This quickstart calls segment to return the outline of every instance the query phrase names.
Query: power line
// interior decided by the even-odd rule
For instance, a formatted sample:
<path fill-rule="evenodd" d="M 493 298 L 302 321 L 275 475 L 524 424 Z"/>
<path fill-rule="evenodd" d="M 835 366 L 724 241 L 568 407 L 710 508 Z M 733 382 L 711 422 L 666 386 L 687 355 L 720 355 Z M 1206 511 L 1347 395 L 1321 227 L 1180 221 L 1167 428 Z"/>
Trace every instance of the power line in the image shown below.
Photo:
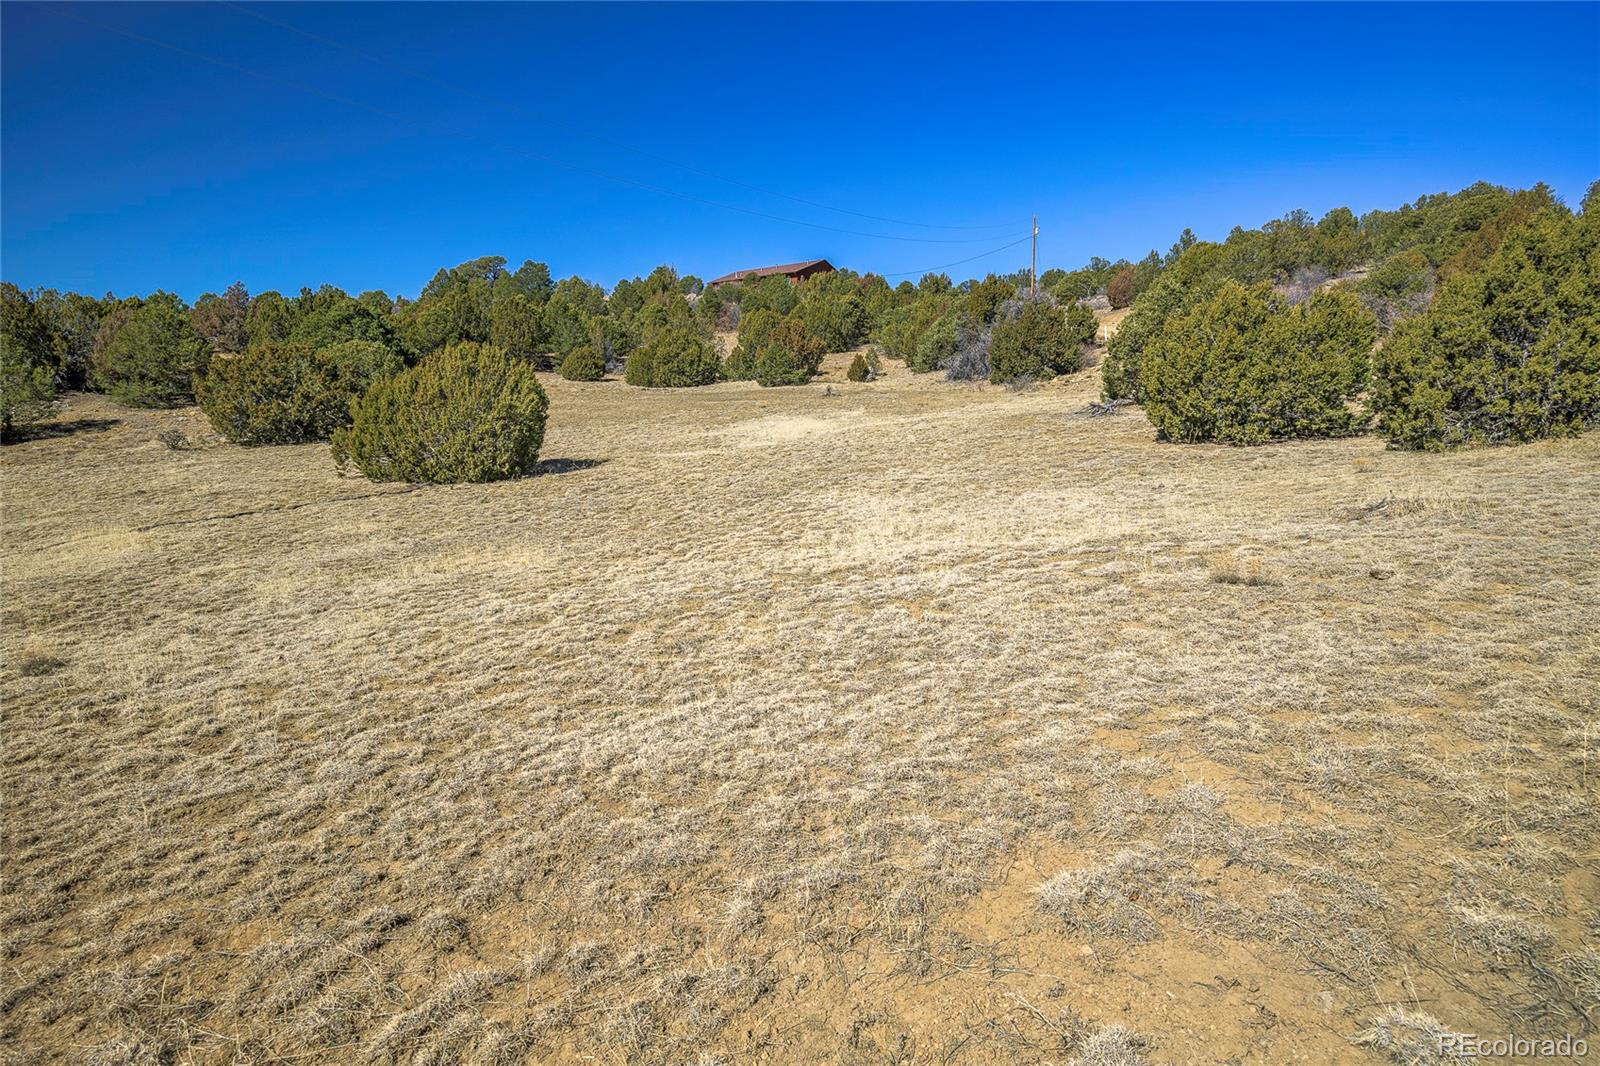
<path fill-rule="evenodd" d="M 485 143 L 500 150 L 591 177 L 627 185 L 689 202 L 718 208 L 754 217 L 831 232 L 876 239 L 926 244 L 969 244 L 995 238 L 991 237 L 951 238 L 917 237 L 868 232 L 792 218 L 694 195 L 565 161 L 549 155 L 490 141 L 479 134 L 440 125 L 419 123 L 409 116 L 296 81 L 264 72 L 139 33 L 67 13 L 57 5 L 43 9 L 57 16 L 261 80 L 379 115 L 427 131 Z"/>
<path fill-rule="evenodd" d="M 236 0 L 225 0 L 225 5 L 258 20 L 399 72 L 409 77 L 436 85 L 450 91 L 526 117 L 547 126 L 563 130 L 685 171 L 695 175 L 822 210 L 890 224 L 927 229 L 970 230 L 992 230 L 1004 227 L 1008 224 L 974 225 L 934 224 L 904 220 L 841 208 L 706 170 L 559 119 L 453 83 L 428 72 L 397 63 L 343 42 L 261 13 Z"/>
<path fill-rule="evenodd" d="M 988 251 L 981 251 L 974 256 L 933 267 L 924 267 L 918 271 L 899 271 L 892 274 L 878 274 L 878 277 L 909 277 L 913 274 L 931 274 L 935 271 L 948 271 L 953 266 L 962 266 L 963 262 L 972 262 L 976 259 L 986 259 L 999 251 L 1004 251 L 1008 248 L 1014 248 L 1026 240 L 1032 240 L 1035 234 L 1025 234 L 1007 245 L 1001 245 Z"/>

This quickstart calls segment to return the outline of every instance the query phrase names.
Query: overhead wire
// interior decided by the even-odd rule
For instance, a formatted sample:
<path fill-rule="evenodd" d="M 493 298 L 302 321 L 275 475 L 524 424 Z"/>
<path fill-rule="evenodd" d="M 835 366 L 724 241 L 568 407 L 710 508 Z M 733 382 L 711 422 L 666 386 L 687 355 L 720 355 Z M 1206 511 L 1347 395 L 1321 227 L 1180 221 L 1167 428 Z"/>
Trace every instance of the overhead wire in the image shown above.
<path fill-rule="evenodd" d="M 943 270 L 981 259 L 1019 245 L 1031 239 L 1034 234 L 1030 233 L 1019 239 L 982 253 L 970 257 L 945 264 L 908 271 L 886 273 L 879 275 L 885 278 L 900 277 L 929 273 Z"/>

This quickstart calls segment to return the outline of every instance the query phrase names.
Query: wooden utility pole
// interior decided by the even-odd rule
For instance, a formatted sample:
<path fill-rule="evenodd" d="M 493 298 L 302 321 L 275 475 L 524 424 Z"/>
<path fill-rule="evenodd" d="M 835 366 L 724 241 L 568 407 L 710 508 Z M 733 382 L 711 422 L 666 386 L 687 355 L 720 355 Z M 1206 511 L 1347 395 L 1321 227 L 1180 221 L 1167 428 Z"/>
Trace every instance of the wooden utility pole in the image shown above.
<path fill-rule="evenodd" d="M 1037 297 L 1037 237 L 1039 233 L 1036 214 L 1034 214 L 1032 224 L 1031 294 Z"/>

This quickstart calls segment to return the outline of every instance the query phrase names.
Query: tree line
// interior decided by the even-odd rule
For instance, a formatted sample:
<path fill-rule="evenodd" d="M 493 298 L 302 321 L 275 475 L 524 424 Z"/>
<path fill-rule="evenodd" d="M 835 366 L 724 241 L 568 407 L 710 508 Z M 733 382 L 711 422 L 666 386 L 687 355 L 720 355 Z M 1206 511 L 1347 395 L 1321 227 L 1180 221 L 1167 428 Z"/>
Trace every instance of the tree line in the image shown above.
<path fill-rule="evenodd" d="M 1173 252 L 1137 298 L 1108 348 L 1102 372 L 1105 395 L 1140 402 L 1163 440 L 1241 443 L 1355 433 L 1374 426 L 1396 446 L 1434 450 L 1462 445 L 1514 443 L 1578 433 L 1600 421 L 1600 184 L 1596 182 L 1573 213 L 1542 184 L 1519 192 L 1483 183 L 1356 219 L 1341 208 L 1314 225 L 1299 212 L 1253 231 L 1235 230 L 1223 243 L 1195 242 Z"/>
<path fill-rule="evenodd" d="M 1102 364 L 1105 397 L 1140 401 L 1162 440 L 1244 444 L 1378 429 L 1398 446 L 1422 448 L 1527 440 L 1578 432 L 1600 420 L 1600 229 L 1594 215 L 1598 183 L 1573 213 L 1543 185 L 1515 191 L 1483 184 L 1360 216 L 1340 207 L 1315 220 L 1300 210 L 1210 243 L 1185 229 L 1166 254 L 1043 272 L 1036 290 L 1025 272 L 956 281 L 938 271 L 891 286 L 883 276 L 840 270 L 792 283 L 778 276 L 712 289 L 665 266 L 605 288 L 576 276 L 556 281 L 545 263 L 487 256 L 439 270 L 415 299 L 335 288 L 250 294 L 241 282 L 187 304 L 173 293 L 97 298 L 0 284 L 0 430 L 10 436 L 50 410 L 60 389 L 97 389 L 130 406 L 163 407 L 198 402 L 220 434 L 243 445 L 334 440 L 336 458 L 374 476 L 447 479 L 452 463 L 422 471 L 405 458 L 441 452 L 438 434 L 453 434 L 470 477 L 514 474 L 535 455 L 548 404 L 535 371 L 591 382 L 619 372 L 634 386 L 672 389 L 740 379 L 771 387 L 804 383 L 819 371 L 824 354 L 860 348 L 848 377 L 871 381 L 887 358 L 955 380 L 1021 383 L 1075 372 L 1093 343 L 1098 310 L 1128 310 Z M 467 406 L 418 413 L 428 395 Z M 535 438 L 514 427 L 519 417 L 538 421 Z M 466 411 L 478 411 L 484 427 L 480 441 Z M 737 336 L 725 355 L 716 333 Z"/>

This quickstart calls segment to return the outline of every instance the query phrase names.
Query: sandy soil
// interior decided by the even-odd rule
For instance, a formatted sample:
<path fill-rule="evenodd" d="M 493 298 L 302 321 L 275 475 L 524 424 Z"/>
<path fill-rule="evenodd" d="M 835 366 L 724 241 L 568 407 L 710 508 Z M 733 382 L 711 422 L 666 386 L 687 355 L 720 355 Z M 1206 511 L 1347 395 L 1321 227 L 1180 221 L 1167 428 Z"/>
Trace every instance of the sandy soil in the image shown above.
<path fill-rule="evenodd" d="M 1584 1034 L 1600 1005 L 1600 438 L 1438 457 L 1389 452 L 1374 438 L 1241 449 L 1158 445 L 1138 409 L 1085 418 L 1097 371 L 1021 392 L 891 373 L 868 385 L 843 382 L 844 355 L 812 386 L 655 391 L 547 378 L 553 410 L 542 475 L 497 485 L 421 488 L 338 479 L 324 445 L 247 450 L 217 441 L 196 411 L 138 412 L 75 396 L 50 435 L 0 449 L 4 486 L 3 1046 L 12 1061 L 909 1062 L 1249 1063 L 1426 1061 L 1432 1026 L 1482 1033 Z"/>

